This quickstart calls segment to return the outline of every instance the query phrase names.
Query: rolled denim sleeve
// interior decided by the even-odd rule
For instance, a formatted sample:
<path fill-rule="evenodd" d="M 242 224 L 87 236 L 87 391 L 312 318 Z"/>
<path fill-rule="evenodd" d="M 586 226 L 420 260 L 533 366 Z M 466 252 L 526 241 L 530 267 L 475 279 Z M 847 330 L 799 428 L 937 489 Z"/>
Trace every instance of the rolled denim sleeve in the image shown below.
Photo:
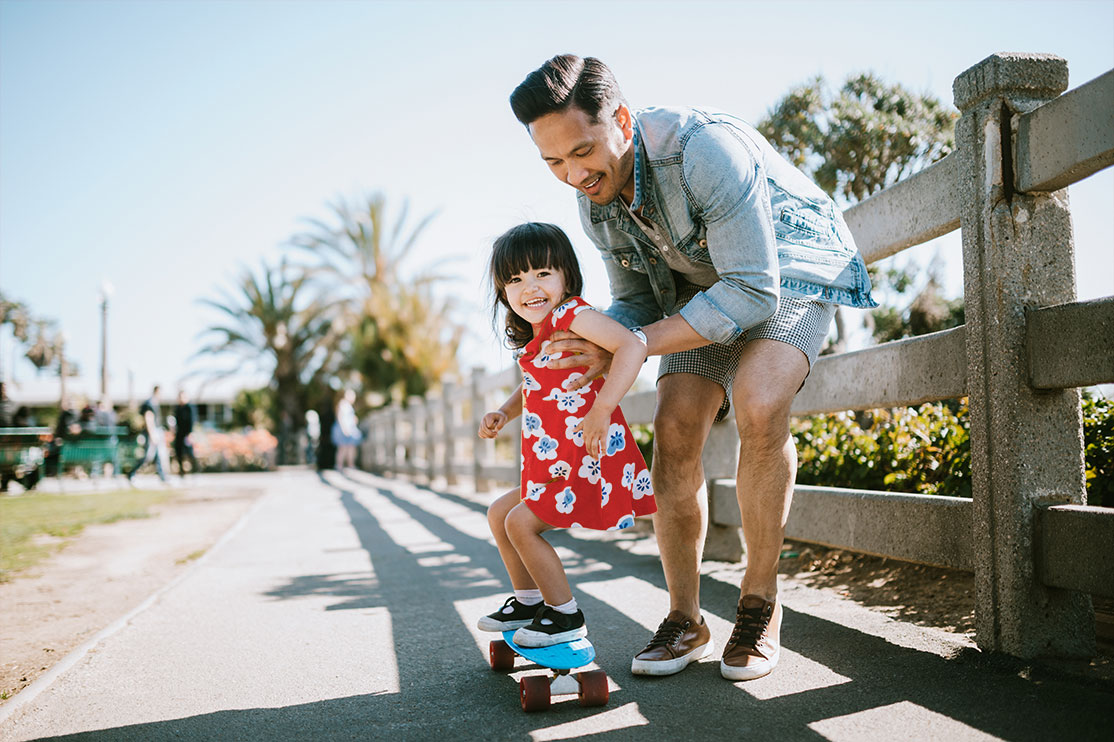
<path fill-rule="evenodd" d="M 768 319 L 777 310 L 780 276 L 769 190 L 766 175 L 758 158 L 728 127 L 713 124 L 702 127 L 690 137 L 683 150 L 683 175 L 687 191 L 705 225 L 709 255 L 720 280 L 695 296 L 680 311 L 681 316 L 701 335 L 713 342 L 725 344 L 732 342 L 748 329 Z"/>

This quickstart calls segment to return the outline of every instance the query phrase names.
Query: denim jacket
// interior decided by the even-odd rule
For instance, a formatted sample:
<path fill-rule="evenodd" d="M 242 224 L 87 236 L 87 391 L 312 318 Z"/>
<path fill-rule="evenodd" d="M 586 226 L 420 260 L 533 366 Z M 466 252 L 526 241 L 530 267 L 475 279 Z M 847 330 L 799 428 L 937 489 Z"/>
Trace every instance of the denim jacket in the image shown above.
<path fill-rule="evenodd" d="M 837 207 L 825 193 L 777 153 L 755 129 L 733 116 L 691 109 L 649 108 L 635 114 L 635 194 L 631 208 L 666 231 L 676 249 L 691 260 L 714 266 L 719 280 L 693 297 L 678 311 L 694 330 L 712 342 L 730 344 L 748 329 L 773 316 L 780 294 L 863 308 L 876 307 L 865 264 Z M 673 272 L 619 199 L 602 206 L 594 204 L 583 194 L 578 194 L 582 226 L 601 252 L 611 284 L 612 303 L 606 313 L 628 326 L 649 324 L 675 311 L 677 291 Z"/>

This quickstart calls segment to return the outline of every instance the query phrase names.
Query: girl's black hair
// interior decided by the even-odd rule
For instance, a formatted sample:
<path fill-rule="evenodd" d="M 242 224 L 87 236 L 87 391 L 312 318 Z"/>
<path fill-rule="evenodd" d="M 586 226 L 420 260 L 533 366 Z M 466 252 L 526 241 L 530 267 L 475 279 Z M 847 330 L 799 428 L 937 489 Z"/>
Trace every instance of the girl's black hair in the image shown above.
<path fill-rule="evenodd" d="M 505 286 L 512 277 L 526 271 L 548 268 L 560 269 L 564 277 L 566 293 L 565 298 L 580 295 L 583 289 L 583 279 L 574 250 L 566 234 L 554 224 L 530 222 L 515 226 L 495 240 L 488 270 L 492 288 L 493 326 L 498 327 L 500 307 L 506 312 L 503 333 L 511 348 L 522 348 L 534 337 L 533 329 L 530 323 L 516 314 L 510 307 L 506 297 Z"/>

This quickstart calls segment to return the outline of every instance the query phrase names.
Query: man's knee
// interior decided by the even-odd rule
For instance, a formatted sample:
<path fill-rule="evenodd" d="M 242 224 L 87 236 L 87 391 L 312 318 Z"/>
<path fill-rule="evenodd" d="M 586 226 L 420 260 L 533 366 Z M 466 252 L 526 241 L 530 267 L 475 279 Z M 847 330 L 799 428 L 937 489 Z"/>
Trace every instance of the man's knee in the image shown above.
<path fill-rule="evenodd" d="M 783 440 L 789 428 L 789 421 L 792 398 L 784 399 L 772 394 L 758 392 L 754 394 L 734 397 L 735 417 L 739 435 L 742 441 L 767 441 L 775 442 Z"/>

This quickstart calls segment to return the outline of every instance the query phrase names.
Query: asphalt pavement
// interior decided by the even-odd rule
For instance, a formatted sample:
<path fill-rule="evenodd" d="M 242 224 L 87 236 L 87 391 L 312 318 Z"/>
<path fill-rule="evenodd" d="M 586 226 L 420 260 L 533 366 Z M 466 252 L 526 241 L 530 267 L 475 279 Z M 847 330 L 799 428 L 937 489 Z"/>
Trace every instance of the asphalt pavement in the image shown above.
<path fill-rule="evenodd" d="M 673 677 L 632 677 L 629 663 L 667 611 L 667 595 L 657 555 L 638 534 L 553 533 L 597 649 L 597 664 L 610 678 L 611 700 L 605 708 L 580 708 L 575 696 L 559 697 L 548 712 L 527 714 L 520 710 L 516 678 L 534 671 L 521 663 L 514 674 L 495 673 L 487 666 L 488 635 L 474 627 L 477 618 L 501 605 L 510 587 L 488 532 L 483 495 L 435 490 L 363 473 L 287 471 L 259 476 L 267 491 L 237 525 L 188 572 L 0 709 L 0 740 L 65 739 L 100 740 L 676 740 L 705 739 L 850 740 L 1108 740 L 1114 737 L 1114 690 L 1107 684 L 982 656 L 962 637 L 893 620 L 832 593 L 784 580 L 783 660 L 773 675 L 733 684 L 718 676 L 719 653 Z M 705 613 L 718 649 L 730 635 L 738 586 L 706 574 L 701 587 Z"/>

